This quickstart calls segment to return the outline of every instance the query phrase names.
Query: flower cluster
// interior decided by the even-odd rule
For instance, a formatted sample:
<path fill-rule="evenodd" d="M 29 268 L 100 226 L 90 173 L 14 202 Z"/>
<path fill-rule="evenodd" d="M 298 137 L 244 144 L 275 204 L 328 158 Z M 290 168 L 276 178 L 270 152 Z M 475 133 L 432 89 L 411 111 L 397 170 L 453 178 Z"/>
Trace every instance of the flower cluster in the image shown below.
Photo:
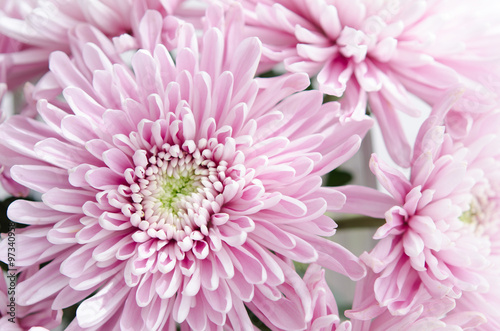
<path fill-rule="evenodd" d="M 489 0 L 474 4 L 465 1 L 265 0 L 158 1 L 144 0 L 5 0 L 0 5 L 0 99 L 5 99 L 0 108 L 0 184 L 8 194 L 19 198 L 8 206 L 9 232 L 0 239 L 0 258 L 8 275 L 16 275 L 9 289 L 0 281 L 0 327 L 18 330 L 189 330 L 254 330 L 262 326 L 274 330 L 422 330 L 465 329 L 496 330 L 500 328 L 500 173 L 500 118 L 498 84 L 500 77 L 500 44 L 499 7 Z M 360 149 L 373 126 L 381 130 L 389 156 L 373 154 L 369 165 L 381 189 L 360 185 L 325 185 Z M 364 215 L 376 226 L 374 248 L 358 256 L 341 244 L 344 228 L 362 218 L 346 214 Z M 341 274 L 357 284 L 350 309 L 344 313 L 333 294 L 345 285 L 330 280 L 329 273 Z M 407 138 L 401 113 L 412 115 L 422 123 L 414 142 Z"/>

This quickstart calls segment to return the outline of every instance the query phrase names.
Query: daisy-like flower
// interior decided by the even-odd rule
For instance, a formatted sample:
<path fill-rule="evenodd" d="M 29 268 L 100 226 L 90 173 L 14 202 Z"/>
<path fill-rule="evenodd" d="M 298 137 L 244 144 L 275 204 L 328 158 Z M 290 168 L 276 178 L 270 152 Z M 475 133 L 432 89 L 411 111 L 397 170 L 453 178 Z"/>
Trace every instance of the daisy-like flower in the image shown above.
<path fill-rule="evenodd" d="M 374 293 L 373 300 L 366 300 L 358 305 L 357 311 L 377 311 L 381 313 L 386 306 L 392 315 L 406 315 L 423 301 L 419 298 L 429 296 L 433 299 L 459 299 L 467 293 L 488 293 L 494 285 L 489 277 L 491 265 L 496 258 L 492 252 L 490 238 L 482 225 L 482 217 L 494 210 L 498 213 L 496 202 L 498 195 L 498 163 L 500 154 L 497 149 L 500 140 L 495 126 L 498 122 L 498 113 L 484 115 L 482 120 L 475 121 L 469 137 L 464 141 L 453 140 L 442 125 L 444 115 L 456 98 L 451 96 L 433 110 L 433 114 L 421 127 L 414 150 L 414 158 L 409 179 L 385 164 L 374 155 L 371 161 L 371 169 L 391 196 L 371 189 L 351 186 L 341 190 L 347 195 L 347 203 L 344 210 L 349 212 L 353 211 L 375 217 L 385 217 L 386 223 L 378 229 L 374 237 L 380 241 L 370 253 L 364 253 L 361 258 L 376 274 L 372 289 Z M 488 221 L 497 224 L 498 219 Z"/>
<path fill-rule="evenodd" d="M 9 217 L 15 221 L 31 225 L 15 234 L 20 253 L 16 263 L 21 266 L 49 262 L 40 271 L 18 285 L 19 303 L 33 304 L 55 294 L 53 308 L 68 307 L 84 299 L 69 330 L 88 328 L 107 330 L 118 328 L 158 330 L 167 329 L 171 323 L 183 323 L 196 331 L 214 329 L 226 324 L 236 331 L 253 328 L 244 306 L 261 311 L 274 327 L 288 330 L 303 329 L 312 317 L 311 296 L 304 282 L 278 255 L 305 263 L 315 262 L 356 279 L 364 276 L 364 270 L 352 252 L 320 236 L 332 236 L 336 225 L 324 212 L 341 208 L 345 196 L 332 189 L 321 188 L 321 176 L 341 164 L 358 149 L 361 138 L 373 123 L 369 120 L 340 122 L 340 104 L 323 103 L 322 94 L 316 90 L 293 94 L 309 85 L 306 74 L 293 74 L 270 79 L 254 79 L 261 52 L 261 43 L 254 37 L 237 44 L 232 25 L 241 14 L 240 6 L 235 6 L 225 15 L 219 8 L 210 8 L 207 14 L 208 27 L 199 46 L 194 28 L 189 23 L 181 26 L 175 62 L 163 44 L 155 45 L 153 52 L 140 50 L 132 57 L 131 66 L 112 62 L 96 44 L 84 45 L 81 57 L 85 73 L 61 51 L 51 54 L 50 69 L 67 102 L 57 106 L 45 100 L 38 101 L 38 111 L 45 124 L 23 117 L 12 117 L 1 126 L 2 144 L 23 156 L 9 163 L 13 179 L 42 194 L 42 202 L 16 201 L 9 207 Z M 282 289 L 288 281 L 293 283 L 293 288 Z"/>
<path fill-rule="evenodd" d="M 491 1 L 475 3 L 444 0 L 436 1 L 306 0 L 240 0 L 246 6 L 247 33 L 258 36 L 264 43 L 263 71 L 276 63 L 283 62 L 287 71 L 302 72 L 317 76 L 320 91 L 339 97 L 345 95 L 341 102 L 351 104 L 348 108 L 356 112 L 348 116 L 364 115 L 367 104 L 377 119 L 392 158 L 401 166 L 409 166 L 411 149 L 398 119 L 398 110 L 413 116 L 419 116 L 420 106 L 417 97 L 431 104 L 437 102 L 441 94 L 459 81 L 467 87 L 464 104 L 470 109 L 472 104 L 476 111 L 487 109 L 492 105 L 491 100 L 495 97 L 500 73 L 498 69 L 499 50 L 494 45 L 498 45 L 497 6 Z"/>

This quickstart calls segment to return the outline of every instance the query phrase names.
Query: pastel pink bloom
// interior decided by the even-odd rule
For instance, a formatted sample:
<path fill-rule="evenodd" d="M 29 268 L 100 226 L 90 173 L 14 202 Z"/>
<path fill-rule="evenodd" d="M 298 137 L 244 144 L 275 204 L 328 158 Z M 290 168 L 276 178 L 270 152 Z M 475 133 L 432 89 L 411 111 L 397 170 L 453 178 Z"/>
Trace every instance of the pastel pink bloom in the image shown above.
<path fill-rule="evenodd" d="M 492 172 L 484 172 L 488 175 L 489 179 L 496 178 L 495 186 L 497 190 L 495 197 L 490 192 L 490 200 L 481 199 L 483 202 L 488 200 L 488 204 L 483 204 L 481 209 L 474 207 L 476 214 L 471 214 L 478 223 L 477 229 L 487 237 L 491 243 L 491 250 L 490 259 L 492 262 L 489 268 L 485 270 L 483 274 L 493 286 L 490 286 L 489 290 L 485 292 L 464 292 L 460 298 L 456 300 L 456 305 L 454 312 L 458 313 L 474 311 L 480 307 L 480 312 L 486 317 L 486 322 L 474 330 L 485 330 L 492 331 L 500 329 L 500 287 L 496 286 L 500 277 L 500 224 L 499 219 L 500 210 L 499 206 L 500 196 L 498 192 L 499 167 L 498 162 Z M 480 199 L 475 200 L 480 202 Z"/>
<path fill-rule="evenodd" d="M 469 209 L 463 217 L 475 225 L 475 232 L 486 237 L 491 244 L 491 251 L 489 259 L 491 263 L 490 267 L 482 273 L 491 284 L 497 284 L 500 276 L 500 153 L 499 147 L 500 143 L 498 128 L 500 124 L 500 114 L 498 110 L 487 114 L 471 116 L 471 114 L 453 112 L 446 115 L 447 129 L 451 123 L 469 123 L 464 126 L 465 130 L 461 130 L 464 134 L 455 138 L 455 144 L 461 144 L 474 151 L 474 156 L 469 162 L 469 167 L 477 170 L 480 174 L 471 192 L 472 196 Z M 481 306 L 481 312 L 486 316 L 487 322 L 476 329 L 479 330 L 500 330 L 500 288 L 494 285 L 486 292 L 464 292 L 460 299 L 456 300 L 457 307 L 453 310 L 458 312 L 474 310 Z"/>
<path fill-rule="evenodd" d="M 17 201 L 9 209 L 9 217 L 15 221 L 31 225 L 17 232 L 18 266 L 49 263 L 38 272 L 18 285 L 20 304 L 33 304 L 55 295 L 53 308 L 65 308 L 85 299 L 78 308 L 77 318 L 67 330 L 90 328 L 98 330 L 121 328 L 157 330 L 168 328 L 171 323 L 180 323 L 194 330 L 212 330 L 227 325 L 236 331 L 253 328 L 244 306 L 261 311 L 274 327 L 289 330 L 304 329 L 313 316 L 310 293 L 304 281 L 278 255 L 305 263 L 315 262 L 358 280 L 366 273 L 355 255 L 324 237 L 334 235 L 336 225 L 324 212 L 341 208 L 345 195 L 321 186 L 321 176 L 341 164 L 357 151 L 362 137 L 373 123 L 370 119 L 341 123 L 339 103 L 324 103 L 319 91 L 297 92 L 310 85 L 306 74 L 292 74 L 270 79 L 254 79 L 262 45 L 256 37 L 236 42 L 232 25 L 241 13 L 237 6 L 227 13 L 211 7 L 207 14 L 208 26 L 199 45 L 193 25 L 180 26 L 175 61 L 163 44 L 136 51 L 129 65 L 114 61 L 95 43 L 87 43 L 73 61 L 63 52 L 51 54 L 50 67 L 55 83 L 62 87 L 65 101 L 55 104 L 42 99 L 38 101 L 38 112 L 44 123 L 21 117 L 11 117 L 0 129 L 1 144 L 21 155 L 15 162 L 3 157 L 0 161 L 11 167 L 12 178 L 43 195 L 41 202 Z"/>
<path fill-rule="evenodd" d="M 111 39 L 122 48 L 145 48 L 156 35 L 155 31 L 147 30 L 161 25 L 163 42 L 169 44 L 173 42 L 177 21 L 172 15 L 183 0 L 168 1 L 130 0 L 117 1 L 111 0 L 83 1 L 61 0 L 7 0 L 2 3 L 0 26 L 0 63 L 5 64 L 8 83 L 10 90 L 31 79 L 38 77 L 48 70 L 47 66 L 50 53 L 57 50 L 71 53 L 70 41 L 73 37 L 70 32 L 79 25 L 83 23 L 90 24 Z M 148 14 L 147 22 L 140 22 L 148 10 L 153 10 L 157 15 Z M 180 9 L 179 14 L 184 12 Z"/>
<path fill-rule="evenodd" d="M 373 271 L 369 270 L 368 275 L 356 284 L 356 291 L 352 311 L 346 311 L 346 315 L 351 318 L 352 326 L 352 331 L 393 331 L 402 330 L 417 331 L 424 330 L 428 331 L 459 330 L 481 330 L 485 325 L 486 319 L 483 313 L 478 311 L 476 307 L 468 311 L 457 311 L 455 300 L 450 298 L 434 299 L 430 297 L 428 293 L 420 293 L 419 304 L 413 307 L 407 314 L 401 315 L 394 315 L 385 307 L 373 306 L 369 309 L 359 311 L 358 308 L 375 299 L 373 290 L 374 282 L 377 276 Z M 465 295 L 473 292 L 464 292 Z"/>
<path fill-rule="evenodd" d="M 456 306 L 453 311 L 456 317 L 466 316 L 473 313 L 480 313 L 483 315 L 484 321 L 481 325 L 476 326 L 474 330 L 483 331 L 492 331 L 500 329 L 500 315 L 499 311 L 500 307 L 500 299 L 499 301 L 500 289 L 496 285 L 500 276 L 497 266 L 495 272 L 491 272 L 487 277 L 489 278 L 492 285 L 488 291 L 484 293 L 474 292 L 464 292 L 461 298 L 456 300 Z"/>
<path fill-rule="evenodd" d="M 462 108 L 473 108 L 476 112 L 491 108 L 493 98 L 498 99 L 498 82 L 500 78 L 499 61 L 500 50 L 496 47 L 499 34 L 497 5 L 491 1 L 476 2 L 443 0 L 433 1 L 310 0 L 240 0 L 246 7 L 247 34 L 259 36 L 264 44 L 262 71 L 282 61 L 287 71 L 302 72 L 317 76 L 320 91 L 339 97 L 344 96 L 341 102 L 349 104 L 348 109 L 356 111 L 345 115 L 356 116 L 365 114 L 367 105 L 377 119 L 392 158 L 400 165 L 407 167 L 411 156 L 411 150 L 398 119 L 398 111 L 414 116 L 420 115 L 420 103 L 415 96 L 433 105 L 444 91 L 458 83 L 464 84 L 467 88 Z"/>
<path fill-rule="evenodd" d="M 451 97 L 435 108 L 431 117 L 422 125 L 414 149 L 414 157 L 409 180 L 397 170 L 390 167 L 373 155 L 370 166 L 379 181 L 390 194 L 390 196 L 371 189 L 351 186 L 341 189 L 347 196 L 345 212 L 356 212 L 376 217 L 385 217 L 386 223 L 378 229 L 374 238 L 380 241 L 370 253 L 364 253 L 361 258 L 376 274 L 373 287 L 375 300 L 368 300 L 358 307 L 357 311 L 366 311 L 385 306 L 392 315 L 406 315 L 421 302 L 422 293 L 436 299 L 458 299 L 466 292 L 488 293 L 494 285 L 493 277 L 488 276 L 488 271 L 495 258 L 491 250 L 491 241 L 482 224 L 481 216 L 498 207 L 495 191 L 493 204 L 489 204 L 487 192 L 498 190 L 498 168 L 500 157 L 498 148 L 500 140 L 496 127 L 500 118 L 498 112 L 485 114 L 483 118 L 474 122 L 469 137 L 462 141 L 453 140 L 442 125 L 444 116 L 455 98 Z M 485 184 L 491 191 L 484 192 Z M 475 307 L 480 313 L 483 307 Z"/>
<path fill-rule="evenodd" d="M 179 20 L 171 15 L 181 2 L 176 1 L 163 4 L 139 0 L 114 2 L 110 1 L 77 2 L 69 1 L 14 1 L 8 0 L 0 9 L 3 16 L 0 25 L 0 74 L 4 83 L 0 87 L 4 93 L 6 88 L 13 89 L 47 72 L 49 55 L 54 51 L 60 50 L 70 54 L 75 53 L 75 62 L 82 61 L 80 53 L 84 45 L 89 42 L 100 45 L 115 62 L 120 58 L 116 49 L 122 52 L 130 49 L 145 48 L 151 51 L 155 44 L 160 41 L 171 47 L 175 42 L 175 32 Z M 29 82 L 23 87 L 26 105 L 21 113 L 32 117 L 36 116 L 36 101 L 41 98 L 47 98 L 54 102 L 62 91 L 50 74 L 43 75 L 42 82 L 35 87 Z M 9 167 L 0 162 L 0 184 L 9 193 L 15 196 L 26 196 L 30 190 L 12 180 Z M 15 159 L 16 152 L 1 146 L 0 151 L 6 157 Z M 200 16 L 196 11 L 189 11 L 185 15 Z M 0 110 L 0 123 L 7 116 Z M 91 75 L 83 63 L 84 73 Z M 185 12 L 179 8 L 180 13 Z"/>
<path fill-rule="evenodd" d="M 321 331 L 351 331 L 351 324 L 347 321 L 340 323 L 339 314 L 335 299 L 325 279 L 325 270 L 315 263 L 309 265 L 303 278 L 311 297 L 311 306 L 313 315 L 311 319 L 307 324 L 306 330 Z M 274 330 L 287 330 L 282 328 L 276 328 L 265 315 L 263 311 L 252 309 L 255 315 L 264 323 Z M 279 289 L 289 297 L 296 295 L 292 290 L 297 288 L 296 283 L 290 281 Z M 272 306 L 265 309 L 273 309 Z M 293 262 L 289 261 L 290 265 Z"/>
<path fill-rule="evenodd" d="M 62 315 L 62 310 L 51 310 L 51 300 L 45 300 L 30 306 L 25 306 L 19 305 L 16 301 L 15 308 L 11 308 L 9 305 L 11 302 L 11 293 L 14 288 L 14 299 L 17 295 L 16 280 L 16 273 L 12 274 L 8 272 L 6 276 L 0 277 L 0 325 L 1 330 L 22 331 L 28 330 L 35 331 L 49 330 L 56 327 L 61 323 Z M 33 267 L 24 270 L 17 279 L 18 283 L 30 277 L 39 268 Z"/>
<path fill-rule="evenodd" d="M 42 73 L 45 66 L 50 51 L 47 50 L 39 52 L 30 50 L 31 46 L 19 40 L 12 38 L 0 31 L 0 73 L 3 83 L 8 82 L 11 88 L 15 87 L 27 81 L 31 78 Z M 0 10 L 2 18 L 0 25 L 6 19 L 8 20 L 7 16 L 18 19 L 21 17 L 20 9 L 16 5 L 16 1 L 8 0 L 3 2 Z M 10 73 L 15 66 L 15 77 Z"/>

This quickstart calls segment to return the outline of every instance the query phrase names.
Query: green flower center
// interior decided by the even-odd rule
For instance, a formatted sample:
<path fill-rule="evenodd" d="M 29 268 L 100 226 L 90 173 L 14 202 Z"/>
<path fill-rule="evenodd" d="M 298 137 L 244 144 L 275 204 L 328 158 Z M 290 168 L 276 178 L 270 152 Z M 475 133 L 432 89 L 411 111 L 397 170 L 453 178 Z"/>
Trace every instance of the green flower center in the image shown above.
<path fill-rule="evenodd" d="M 476 223 L 476 217 L 478 213 L 472 205 L 472 203 L 470 209 L 464 212 L 459 218 L 459 220 L 463 222 L 468 224 L 472 224 Z"/>
<path fill-rule="evenodd" d="M 222 200 L 223 182 L 226 177 L 227 162 L 223 161 L 216 163 L 204 154 L 211 156 L 212 152 L 203 147 L 199 149 L 195 147 L 182 149 L 176 145 L 166 146 L 164 150 L 152 152 L 148 155 L 140 151 L 134 155 L 136 164 L 134 171 L 136 177 L 130 187 L 131 195 L 131 210 L 130 223 L 141 230 L 143 234 L 135 234 L 135 240 L 141 242 L 146 239 L 143 235 L 162 240 L 174 240 L 181 243 L 182 249 L 187 249 L 193 245 L 192 240 L 208 235 L 208 225 L 212 214 L 219 211 Z"/>
<path fill-rule="evenodd" d="M 500 199 L 496 196 L 495 191 L 491 189 L 489 185 L 477 185 L 474 189 L 472 198 L 469 205 L 469 209 L 463 212 L 459 219 L 463 222 L 477 227 L 484 226 L 498 219 L 498 203 Z"/>
<path fill-rule="evenodd" d="M 160 187 L 155 197 L 161 202 L 161 207 L 175 213 L 179 212 L 177 204 L 179 200 L 194 193 L 198 192 L 198 188 L 202 186 L 199 180 L 192 170 L 176 177 L 172 176 L 165 176 L 159 180 Z"/>

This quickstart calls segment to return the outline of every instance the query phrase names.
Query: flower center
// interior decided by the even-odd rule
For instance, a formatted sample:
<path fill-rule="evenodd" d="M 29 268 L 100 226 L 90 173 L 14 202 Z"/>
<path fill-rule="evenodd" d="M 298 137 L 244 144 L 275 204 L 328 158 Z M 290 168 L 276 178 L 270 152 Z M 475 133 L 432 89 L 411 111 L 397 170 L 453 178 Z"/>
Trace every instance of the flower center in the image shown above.
<path fill-rule="evenodd" d="M 187 242 L 186 249 L 191 249 L 190 240 L 199 240 L 208 234 L 208 222 L 212 214 L 220 209 L 221 199 L 216 199 L 222 188 L 221 179 L 225 178 L 226 162 L 222 161 L 217 164 L 208 157 L 212 154 L 210 150 L 197 148 L 193 144 L 188 148 L 181 149 L 178 145 L 171 146 L 166 144 L 161 152 L 153 152 L 137 151 L 134 156 L 136 181 L 131 187 L 134 211 L 130 219 L 132 224 L 147 233 L 148 237 L 164 240 L 174 240 Z"/>
<path fill-rule="evenodd" d="M 473 189 L 474 193 L 469 205 L 469 209 L 462 213 L 462 214 L 459 218 L 462 222 L 473 225 L 476 227 L 481 227 L 486 226 L 498 218 L 498 208 L 500 200 L 495 191 L 490 188 L 489 185 L 478 185 Z"/>
<path fill-rule="evenodd" d="M 480 212 L 480 210 L 478 210 L 478 207 L 474 201 L 470 204 L 470 209 L 462 213 L 462 215 L 458 218 L 463 222 L 469 224 L 476 224 L 477 222 L 477 218 Z"/>
<path fill-rule="evenodd" d="M 174 168 L 175 175 L 169 176 L 164 173 L 157 175 L 156 178 L 150 178 L 148 188 L 152 193 L 151 200 L 161 202 L 161 206 L 158 208 L 174 213 L 178 213 L 182 208 L 182 204 L 183 198 L 197 192 L 197 187 L 201 187 L 200 178 L 201 176 L 195 174 L 193 170 L 188 171 L 184 170 L 180 175 L 177 168 Z"/>
<path fill-rule="evenodd" d="M 342 31 L 341 34 L 337 40 L 337 44 L 340 46 L 340 53 L 347 58 L 353 58 L 356 63 L 363 61 L 367 57 L 368 46 L 367 37 L 362 31 L 351 28 L 346 26 Z"/>

